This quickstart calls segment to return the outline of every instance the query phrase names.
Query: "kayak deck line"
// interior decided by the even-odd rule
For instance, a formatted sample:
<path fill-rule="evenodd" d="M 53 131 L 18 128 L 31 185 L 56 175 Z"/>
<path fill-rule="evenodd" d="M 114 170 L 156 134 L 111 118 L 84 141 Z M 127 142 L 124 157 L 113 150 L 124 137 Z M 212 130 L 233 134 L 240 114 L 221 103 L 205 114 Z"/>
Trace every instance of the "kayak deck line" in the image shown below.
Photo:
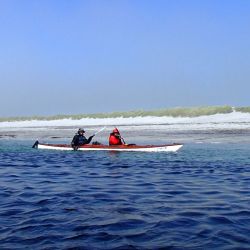
<path fill-rule="evenodd" d="M 88 144 L 81 146 L 79 146 L 77 150 L 84 151 L 126 151 L 147 152 L 175 152 L 179 150 L 183 145 L 184 144 L 180 144 L 174 143 L 175 144 L 154 145 L 137 145 L 131 144 L 133 145 L 117 145 L 113 146 L 105 145 L 92 145 Z M 72 145 L 64 144 L 49 144 L 39 143 L 37 140 L 33 146 L 33 148 L 42 149 L 62 150 L 66 150 L 70 151 L 75 150 L 70 146 Z"/>

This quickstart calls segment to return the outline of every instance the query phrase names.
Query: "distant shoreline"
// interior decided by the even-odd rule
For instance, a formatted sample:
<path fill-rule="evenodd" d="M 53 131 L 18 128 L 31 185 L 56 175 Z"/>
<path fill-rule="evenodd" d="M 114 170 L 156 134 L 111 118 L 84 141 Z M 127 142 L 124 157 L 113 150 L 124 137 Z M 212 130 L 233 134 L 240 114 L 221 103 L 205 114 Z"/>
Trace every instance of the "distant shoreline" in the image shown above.
<path fill-rule="evenodd" d="M 124 118 L 145 117 L 149 116 L 156 117 L 162 117 L 166 116 L 171 117 L 195 117 L 212 115 L 219 114 L 226 114 L 231 113 L 236 111 L 237 112 L 250 113 L 250 107 L 243 107 L 221 106 L 208 106 L 206 107 L 181 107 L 161 109 L 150 111 L 139 110 L 135 111 L 102 113 L 86 114 L 59 115 L 47 116 L 30 116 L 10 117 L 6 117 L 0 118 L 0 122 L 7 122 L 26 121 L 30 121 L 34 120 L 41 121 L 49 121 L 67 119 L 78 120 L 86 118 L 96 118 L 100 119 L 111 118 L 117 118 L 121 117 Z"/>

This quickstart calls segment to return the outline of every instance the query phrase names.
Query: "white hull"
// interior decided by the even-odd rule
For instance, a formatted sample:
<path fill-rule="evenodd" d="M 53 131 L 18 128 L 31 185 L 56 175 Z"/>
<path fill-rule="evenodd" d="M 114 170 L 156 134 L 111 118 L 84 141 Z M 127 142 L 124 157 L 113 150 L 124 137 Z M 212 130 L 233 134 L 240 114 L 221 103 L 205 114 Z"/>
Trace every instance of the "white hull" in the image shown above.
<path fill-rule="evenodd" d="M 183 145 L 181 144 L 172 144 L 170 145 L 149 146 L 128 146 L 107 146 L 101 145 L 103 146 L 86 145 L 78 148 L 78 151 L 119 151 L 140 152 L 175 152 L 179 150 Z M 42 144 L 38 143 L 37 146 L 38 149 L 44 149 L 73 151 L 74 149 L 71 147 L 66 145 L 46 144 Z"/>

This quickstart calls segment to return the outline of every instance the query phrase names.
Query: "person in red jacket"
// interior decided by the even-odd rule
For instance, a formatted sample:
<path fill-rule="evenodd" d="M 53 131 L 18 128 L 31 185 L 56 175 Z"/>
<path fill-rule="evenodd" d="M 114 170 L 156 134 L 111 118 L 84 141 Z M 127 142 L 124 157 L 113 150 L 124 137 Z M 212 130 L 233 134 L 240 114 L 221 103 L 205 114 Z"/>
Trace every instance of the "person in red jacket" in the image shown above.
<path fill-rule="evenodd" d="M 124 140 L 121 136 L 119 131 L 116 127 L 112 132 L 111 134 L 110 132 L 109 141 L 109 145 L 123 145 L 125 144 Z"/>

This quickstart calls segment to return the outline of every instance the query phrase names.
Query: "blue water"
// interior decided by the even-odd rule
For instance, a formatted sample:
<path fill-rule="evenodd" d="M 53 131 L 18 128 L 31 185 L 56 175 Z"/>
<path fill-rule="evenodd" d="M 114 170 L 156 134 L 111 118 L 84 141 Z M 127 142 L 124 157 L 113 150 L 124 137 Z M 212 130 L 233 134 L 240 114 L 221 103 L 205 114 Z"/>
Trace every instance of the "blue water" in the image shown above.
<path fill-rule="evenodd" d="M 250 249 L 250 144 L 191 144 L 187 144 L 177 153 L 132 153 L 124 152 L 120 153 L 100 152 L 68 152 L 46 151 L 31 149 L 32 141 L 0 140 L 0 249 Z"/>

